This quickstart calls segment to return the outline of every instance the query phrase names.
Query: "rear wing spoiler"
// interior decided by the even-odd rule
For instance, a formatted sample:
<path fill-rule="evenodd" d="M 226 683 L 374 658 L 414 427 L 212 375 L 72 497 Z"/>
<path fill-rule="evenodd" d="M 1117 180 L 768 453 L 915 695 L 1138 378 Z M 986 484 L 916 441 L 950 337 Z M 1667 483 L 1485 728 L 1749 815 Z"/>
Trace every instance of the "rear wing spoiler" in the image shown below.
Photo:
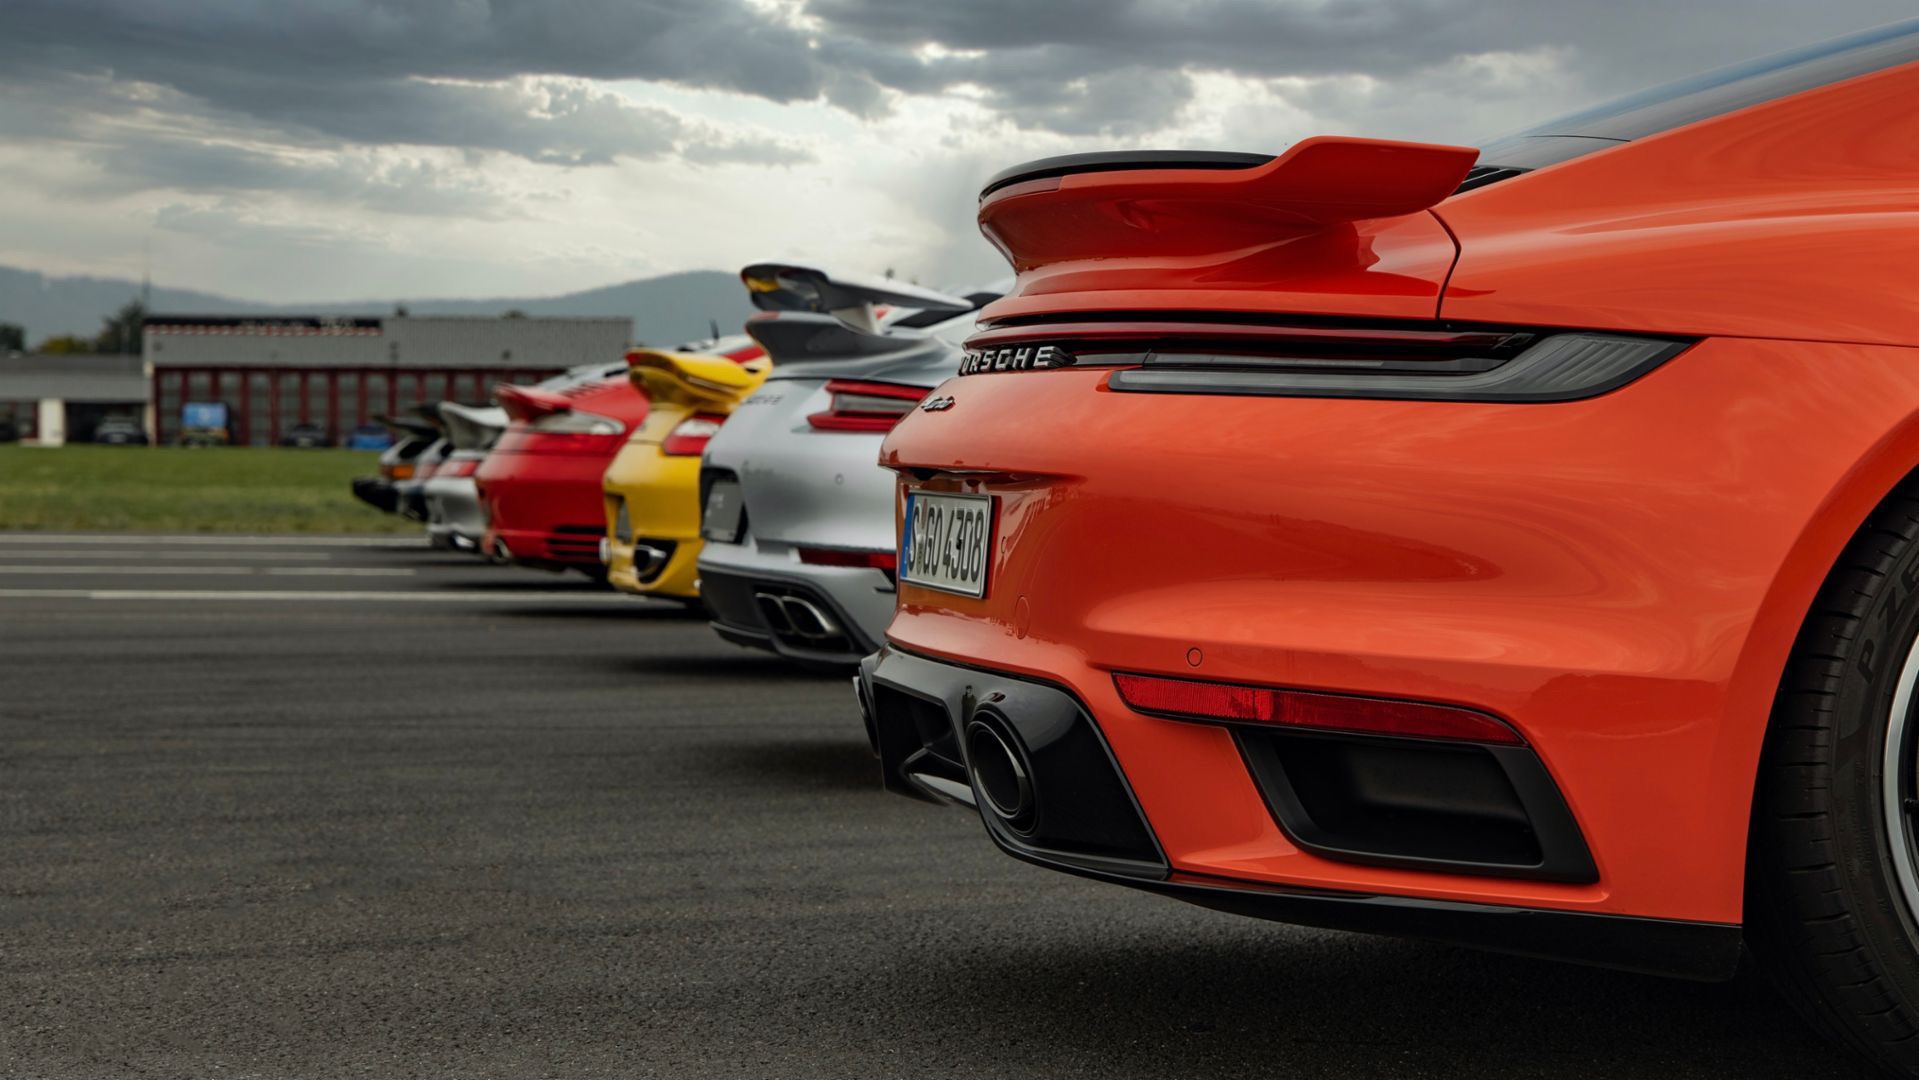
<path fill-rule="evenodd" d="M 1357 221 L 1404 216 L 1431 208 L 1454 192 L 1478 158 L 1476 148 L 1325 136 L 1305 139 L 1274 158 L 1231 154 L 1142 153 L 1051 159 L 1012 169 L 993 179 L 982 194 L 979 219 L 982 232 L 1021 273 L 1055 263 L 1146 254 L 1165 257 L 1216 254 L 1324 231 Z"/>
<path fill-rule="evenodd" d="M 973 306 L 963 298 L 919 286 L 878 277 L 832 273 L 815 267 L 788 263 L 758 263 L 742 268 L 741 277 L 755 306 L 764 311 L 820 312 L 835 316 L 851 326 L 871 332 L 878 330 L 877 307 L 886 306 L 931 310 L 966 311 Z"/>
<path fill-rule="evenodd" d="M 439 438 L 439 430 L 431 424 L 420 421 L 383 415 L 379 415 L 369 418 L 374 422 L 386 427 L 397 437 L 407 437 L 428 440 Z"/>
<path fill-rule="evenodd" d="M 766 312 L 750 317 L 745 328 L 777 368 L 810 362 L 858 360 L 900 353 L 922 347 L 927 339 L 920 336 L 894 335 L 870 332 L 855 327 L 832 315 L 807 312 Z"/>
<path fill-rule="evenodd" d="M 626 353 L 631 379 L 638 390 L 652 401 L 676 401 L 694 405 L 729 403 L 757 384 L 769 363 L 763 358 L 741 363 L 724 357 L 639 348 Z"/>
<path fill-rule="evenodd" d="M 571 400 L 561 392 L 535 386 L 501 383 L 495 385 L 492 394 L 493 399 L 510 419 L 530 423 L 548 415 L 569 411 L 573 408 Z"/>
<path fill-rule="evenodd" d="M 441 402 L 437 410 L 445 426 L 446 435 L 455 450 L 481 450 L 489 448 L 504 430 L 507 422 L 507 413 L 501 408 L 466 406 L 450 402 Z"/>

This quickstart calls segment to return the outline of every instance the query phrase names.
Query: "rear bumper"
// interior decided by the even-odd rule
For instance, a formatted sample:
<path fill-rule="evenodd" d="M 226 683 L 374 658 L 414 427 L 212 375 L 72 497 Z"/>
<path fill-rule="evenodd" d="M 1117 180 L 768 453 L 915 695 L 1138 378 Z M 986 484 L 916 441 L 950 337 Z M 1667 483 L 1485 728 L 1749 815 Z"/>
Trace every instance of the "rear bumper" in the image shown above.
<path fill-rule="evenodd" d="M 832 665 L 852 665 L 878 648 L 894 608 L 894 595 L 884 572 L 868 568 L 816 566 L 800 563 L 790 550 L 765 551 L 750 537 L 742 544 L 709 544 L 701 551 L 698 566 L 701 588 L 716 631 L 728 640 L 771 651 L 801 662 Z M 810 605 L 826 618 L 828 633 L 811 621 L 816 617 L 798 603 Z"/>
<path fill-rule="evenodd" d="M 356 477 L 352 482 L 352 493 L 362 501 L 384 513 L 395 513 L 398 509 L 398 494 L 391 482 L 376 476 Z"/>
<path fill-rule="evenodd" d="M 608 583 L 618 590 L 635 594 L 694 600 L 700 596 L 697 562 L 701 546 L 698 538 L 681 541 L 652 537 L 624 543 L 608 535 L 605 548 Z"/>
<path fill-rule="evenodd" d="M 663 455 L 657 443 L 630 442 L 606 469 L 599 506 L 603 532 L 607 539 L 606 560 L 610 583 L 622 591 L 688 600 L 700 597 L 698 565 L 702 544 L 699 534 L 699 457 Z M 623 539 L 616 524 L 620 505 L 625 504 L 630 535 Z"/>
<path fill-rule="evenodd" d="M 429 539 L 435 546 L 469 551 L 478 549 L 482 537 L 487 529 L 487 515 L 472 481 L 467 479 L 435 479 L 425 482 L 424 491 Z"/>
<path fill-rule="evenodd" d="M 1752 790 L 1782 671 L 1812 599 L 1849 537 L 1919 458 L 1919 377 L 1910 348 L 1709 339 L 1630 385 L 1585 401 L 1529 405 L 1110 392 L 1096 370 L 965 376 L 942 387 L 956 409 L 911 415 L 891 433 L 884 458 L 915 487 L 993 495 L 998 526 L 985 597 L 974 599 L 904 585 L 888 641 L 915 652 L 1044 678 L 1068 687 L 1094 714 L 1178 872 L 1274 885 L 1720 924 L 1742 921 Z M 1275 822 L 1230 731 L 1142 715 L 1119 698 L 1114 672 L 1465 706 L 1506 720 L 1545 763 L 1590 849 L 1600 876 L 1590 883 L 1420 870 L 1331 858 Z M 1179 433 L 1177 454 L 1158 439 L 1089 438 L 1089 433 Z"/>
<path fill-rule="evenodd" d="M 484 542 L 488 555 L 503 556 L 523 565 L 553 569 L 577 569 L 598 573 L 602 567 L 599 542 L 604 532 L 601 516 L 600 482 L 607 461 L 588 455 L 493 454 L 483 463 L 477 475 L 488 518 Z"/>
<path fill-rule="evenodd" d="M 890 791 L 976 808 L 992 840 L 1006 853 L 1040 866 L 1153 892 L 1214 909 L 1303 925 L 1427 939 L 1499 951 L 1661 975 L 1708 980 L 1730 977 L 1738 963 L 1742 942 L 1738 925 L 1670 920 L 1274 884 L 1183 872 L 1172 868 L 1090 710 L 1066 688 L 1034 679 L 937 661 L 888 647 L 863 662 L 857 679 L 862 710 Z M 1012 735 L 1029 779 L 1036 812 L 1016 824 L 991 806 L 967 748 L 972 723 L 981 717 Z"/>

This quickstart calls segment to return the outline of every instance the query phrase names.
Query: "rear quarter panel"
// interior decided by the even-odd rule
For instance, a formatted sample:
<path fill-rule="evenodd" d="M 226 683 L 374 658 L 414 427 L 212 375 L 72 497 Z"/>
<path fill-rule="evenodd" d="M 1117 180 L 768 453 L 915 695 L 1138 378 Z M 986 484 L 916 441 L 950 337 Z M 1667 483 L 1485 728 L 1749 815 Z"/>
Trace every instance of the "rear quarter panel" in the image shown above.
<path fill-rule="evenodd" d="M 1456 196 L 1435 211 L 1459 240 L 1461 252 L 1439 310 L 1448 319 L 1684 334 L 1909 344 L 1919 341 L 1919 131 L 1919 65 L 1907 65 L 1729 114 Z"/>
<path fill-rule="evenodd" d="M 771 379 L 740 406 L 708 447 L 706 465 L 731 470 L 740 478 L 748 530 L 758 543 L 889 550 L 893 545 L 893 476 L 877 463 L 883 436 L 876 433 L 819 431 L 810 426 L 806 417 L 830 406 L 824 378 Z"/>

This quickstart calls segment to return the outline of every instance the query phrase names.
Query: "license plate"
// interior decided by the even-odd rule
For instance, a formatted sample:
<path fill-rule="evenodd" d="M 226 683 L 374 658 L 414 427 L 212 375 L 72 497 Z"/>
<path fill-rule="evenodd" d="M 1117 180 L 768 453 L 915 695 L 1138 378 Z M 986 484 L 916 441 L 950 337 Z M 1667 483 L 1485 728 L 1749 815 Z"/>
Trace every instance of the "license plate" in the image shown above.
<path fill-rule="evenodd" d="M 743 501 L 737 480 L 722 479 L 713 481 L 708 490 L 702 511 L 700 532 L 703 539 L 724 543 L 737 543 L 742 529 Z"/>
<path fill-rule="evenodd" d="M 991 496 L 908 492 L 899 561 L 902 582 L 974 597 L 983 597 L 986 591 L 988 562 L 992 546 L 994 506 Z"/>

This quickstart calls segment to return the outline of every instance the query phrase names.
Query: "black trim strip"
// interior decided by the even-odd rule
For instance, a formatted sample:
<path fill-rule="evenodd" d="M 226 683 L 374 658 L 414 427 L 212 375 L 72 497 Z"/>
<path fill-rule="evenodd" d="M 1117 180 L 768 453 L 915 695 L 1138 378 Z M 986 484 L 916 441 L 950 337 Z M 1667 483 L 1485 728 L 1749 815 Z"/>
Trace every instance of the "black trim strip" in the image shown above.
<path fill-rule="evenodd" d="M 1056 860 L 1015 848 L 996 835 L 992 837 L 1004 852 L 1029 863 L 1091 879 L 1154 893 L 1222 912 L 1310 927 L 1434 941 L 1495 952 L 1702 982 L 1727 981 L 1736 974 L 1743 948 L 1742 928 L 1737 925 L 1343 892 L 1230 881 L 1176 872 L 1156 881 Z"/>
<path fill-rule="evenodd" d="M 1001 171 L 988 180 L 980 194 L 981 199 L 1002 188 L 1024 182 L 1080 173 L 1159 169 L 1233 170 L 1258 167 L 1274 160 L 1273 155 L 1223 151 L 1138 150 L 1094 152 L 1050 157 L 1019 164 Z"/>

